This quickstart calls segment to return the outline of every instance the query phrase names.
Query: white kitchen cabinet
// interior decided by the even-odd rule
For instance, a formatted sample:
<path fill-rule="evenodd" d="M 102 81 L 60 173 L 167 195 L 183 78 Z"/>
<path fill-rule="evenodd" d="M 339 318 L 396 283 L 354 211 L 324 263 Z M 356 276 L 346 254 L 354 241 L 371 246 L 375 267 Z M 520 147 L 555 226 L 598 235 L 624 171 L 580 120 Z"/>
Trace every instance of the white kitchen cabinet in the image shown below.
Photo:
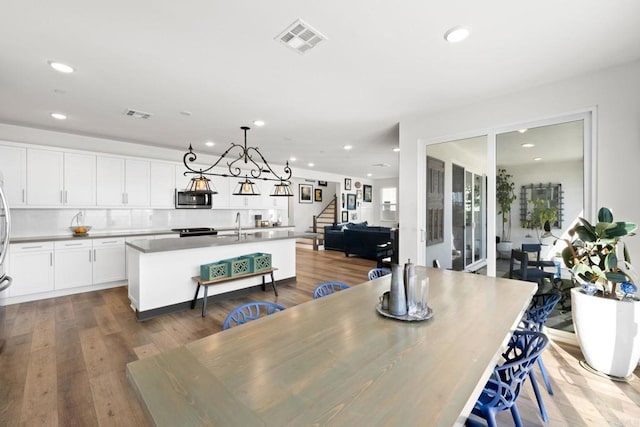
<path fill-rule="evenodd" d="M 64 180 L 64 157 L 63 152 L 59 151 L 33 149 L 27 148 L 27 202 L 29 205 L 46 206 L 62 206 L 64 202 L 64 190 L 63 186 Z"/>
<path fill-rule="evenodd" d="M 13 286 L 9 289 L 11 297 L 19 296 L 51 291 L 54 289 L 54 279 L 53 244 L 46 242 L 40 242 L 36 243 L 11 244 L 9 254 L 9 270 L 13 279 Z"/>
<path fill-rule="evenodd" d="M 125 242 L 125 238 L 105 238 L 103 239 L 93 239 L 93 269 L 92 273 L 93 279 L 93 284 L 97 284 L 124 280 L 126 279 Z"/>
<path fill-rule="evenodd" d="M 176 165 L 172 163 L 150 162 L 150 206 L 156 208 L 175 208 L 175 203 L 174 199 L 176 183 Z"/>
<path fill-rule="evenodd" d="M 27 149 L 27 200 L 29 206 L 76 206 L 80 207 L 95 206 L 95 156 L 88 154 L 65 153 L 60 151 L 33 149 Z"/>
<path fill-rule="evenodd" d="M 26 206 L 26 148 L 7 145 L 0 145 L 0 174 L 2 174 L 4 184 L 3 190 L 7 198 L 7 202 L 11 208 Z"/>
<path fill-rule="evenodd" d="M 56 290 L 91 285 L 92 283 L 92 265 L 93 257 L 91 240 L 69 240 L 65 241 L 55 242 L 54 247 L 55 251 L 54 256 L 54 278 L 54 289 Z"/>
<path fill-rule="evenodd" d="M 96 176 L 97 184 L 97 206 L 117 206 L 140 207 L 149 206 L 149 161 L 105 156 L 97 156 Z"/>
<path fill-rule="evenodd" d="M 90 154 L 70 153 L 64 152 L 64 190 L 63 205 L 72 207 L 87 207 L 96 205 L 96 156 Z"/>
<path fill-rule="evenodd" d="M 150 162 L 146 160 L 125 159 L 125 204 L 130 207 L 142 207 L 149 206 L 150 182 Z"/>

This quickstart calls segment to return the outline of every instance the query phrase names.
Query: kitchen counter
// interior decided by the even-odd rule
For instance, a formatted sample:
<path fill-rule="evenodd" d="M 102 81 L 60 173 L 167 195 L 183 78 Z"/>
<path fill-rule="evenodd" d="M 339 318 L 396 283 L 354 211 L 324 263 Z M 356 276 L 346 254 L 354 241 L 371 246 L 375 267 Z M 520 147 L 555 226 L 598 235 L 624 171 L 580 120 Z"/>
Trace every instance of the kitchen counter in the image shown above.
<path fill-rule="evenodd" d="M 150 230 L 126 230 L 107 232 L 91 232 L 86 236 L 76 237 L 71 233 L 67 234 L 55 235 L 31 236 L 21 237 L 10 237 L 10 243 L 52 242 L 72 239 L 76 240 L 120 237 L 144 237 L 160 235 L 175 235 L 179 233 L 166 229 Z M 256 231 L 275 230 L 290 229 L 296 227 L 292 225 L 290 226 L 280 226 L 256 228 L 242 228 L 243 232 L 252 233 Z M 224 228 L 215 228 L 220 233 L 236 231 L 235 227 L 226 227 Z"/>
<path fill-rule="evenodd" d="M 239 239 L 237 235 L 215 235 L 199 236 L 177 239 L 172 238 L 152 240 L 136 240 L 132 242 L 127 242 L 127 245 L 141 252 L 146 253 L 162 252 L 189 249 L 242 244 L 296 238 L 312 238 L 316 235 L 313 233 L 302 233 L 290 231 L 284 231 L 271 230 L 267 231 L 261 231 L 249 234 L 247 233 L 242 233 Z"/>

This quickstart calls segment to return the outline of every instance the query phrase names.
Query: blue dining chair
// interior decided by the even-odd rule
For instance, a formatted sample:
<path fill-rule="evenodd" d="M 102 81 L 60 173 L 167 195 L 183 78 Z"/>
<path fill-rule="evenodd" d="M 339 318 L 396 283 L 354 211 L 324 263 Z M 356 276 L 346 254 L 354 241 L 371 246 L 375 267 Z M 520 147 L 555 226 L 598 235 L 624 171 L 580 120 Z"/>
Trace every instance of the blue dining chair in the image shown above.
<path fill-rule="evenodd" d="M 253 302 L 249 303 L 246 303 L 239 306 L 232 310 L 227 316 L 222 326 L 222 330 L 225 330 L 234 326 L 246 323 L 250 320 L 254 320 L 259 318 L 263 315 L 270 315 L 279 311 L 285 310 L 285 307 L 279 305 L 271 302 Z"/>
<path fill-rule="evenodd" d="M 531 302 L 524 315 L 519 327 L 521 329 L 536 331 L 541 332 L 550 314 L 561 299 L 561 295 L 556 293 L 548 293 L 534 295 Z M 543 401 L 538 388 L 534 373 L 531 370 L 529 374 L 539 408 L 544 422 L 549 421 Z M 548 392 L 552 396 L 553 392 L 549 378 L 541 356 L 536 360 L 540 370 Z"/>
<path fill-rule="evenodd" d="M 391 270 L 386 268 L 374 268 L 368 271 L 368 280 L 373 280 L 375 279 L 386 275 L 391 274 Z"/>
<path fill-rule="evenodd" d="M 492 373 L 472 411 L 473 415 L 484 418 L 490 427 L 497 426 L 495 416 L 498 412 L 509 409 L 517 427 L 522 427 L 522 422 L 516 405 L 516 401 L 533 365 L 548 343 L 548 339 L 543 333 L 529 330 L 515 330 L 508 344 L 507 349 L 502 355 L 504 363 L 495 367 Z M 467 425 L 475 425 L 476 423 L 470 421 Z"/>
<path fill-rule="evenodd" d="M 336 292 L 340 290 L 348 289 L 349 285 L 339 282 L 324 282 L 316 287 L 313 293 L 313 299 L 317 299 L 328 295 Z"/>

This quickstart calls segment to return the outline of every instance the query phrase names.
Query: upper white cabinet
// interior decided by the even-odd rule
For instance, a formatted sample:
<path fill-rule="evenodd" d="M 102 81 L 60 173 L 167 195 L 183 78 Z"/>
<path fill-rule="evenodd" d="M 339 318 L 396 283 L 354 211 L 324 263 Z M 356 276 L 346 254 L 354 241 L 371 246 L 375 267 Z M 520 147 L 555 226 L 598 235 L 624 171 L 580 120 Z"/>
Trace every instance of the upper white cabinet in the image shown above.
<path fill-rule="evenodd" d="M 96 206 L 96 156 L 88 154 L 70 153 L 64 152 L 64 205 L 73 206 Z"/>
<path fill-rule="evenodd" d="M 162 208 L 173 208 L 175 205 L 174 199 L 176 183 L 175 176 L 175 172 L 176 168 L 175 164 L 170 163 L 152 162 L 150 164 L 150 203 L 151 207 Z"/>
<path fill-rule="evenodd" d="M 63 186 L 64 178 L 64 157 L 62 152 L 56 151 L 33 149 L 28 148 L 27 151 L 27 200 L 29 205 L 60 206 L 64 204 L 64 190 Z"/>
<path fill-rule="evenodd" d="M 3 190 L 7 198 L 7 201 L 10 207 L 26 206 L 26 148 L 7 145 L 0 145 L 0 173 L 4 179 Z"/>
<path fill-rule="evenodd" d="M 27 149 L 27 201 L 30 206 L 95 206 L 95 156 L 88 154 L 65 153 L 58 151 L 34 149 Z"/>
<path fill-rule="evenodd" d="M 117 158 L 119 157 L 97 156 L 97 204 L 100 206 L 113 206 L 144 207 L 149 206 L 150 168 L 149 161 L 144 160 Z"/>

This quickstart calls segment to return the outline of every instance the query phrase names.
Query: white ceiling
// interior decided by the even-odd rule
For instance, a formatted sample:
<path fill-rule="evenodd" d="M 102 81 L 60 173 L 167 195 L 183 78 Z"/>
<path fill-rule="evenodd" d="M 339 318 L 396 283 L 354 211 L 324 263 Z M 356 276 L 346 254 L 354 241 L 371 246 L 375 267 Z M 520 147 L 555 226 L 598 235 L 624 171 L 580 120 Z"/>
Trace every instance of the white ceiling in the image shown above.
<path fill-rule="evenodd" d="M 187 2 L 151 0 L 89 2 L 81 0 L 4 0 L 0 11 L 0 122 L 106 137 L 157 146 L 185 149 L 191 142 L 197 152 L 220 153 L 232 142 L 242 142 L 241 125 L 250 125 L 254 119 L 265 119 L 267 126 L 250 130 L 248 145 L 258 145 L 271 163 L 281 164 L 292 155 L 300 159 L 291 166 L 307 168 L 307 162 L 314 162 L 317 170 L 377 178 L 397 176 L 397 154 L 390 151 L 398 145 L 398 123 L 402 118 L 442 110 L 635 60 L 640 57 L 639 0 L 564 0 L 545 0 L 526 2 L 507 0 L 468 1 L 292 0 L 248 1 L 191 0 Z M 312 51 L 302 56 L 273 39 L 299 17 L 329 38 Z M 449 44 L 443 40 L 444 31 L 459 24 L 472 27 L 471 37 L 460 44 Z M 64 61 L 78 70 L 69 76 L 58 73 L 46 66 L 49 60 Z M 154 114 L 149 120 L 133 119 L 122 114 L 127 107 Z M 63 112 L 70 118 L 62 123 L 48 116 L 53 111 Z M 211 150 L 203 145 L 208 139 L 218 143 Z M 380 162 L 392 165 L 388 168 L 372 167 Z M 344 144 L 354 145 L 349 153 L 342 149 Z"/>

